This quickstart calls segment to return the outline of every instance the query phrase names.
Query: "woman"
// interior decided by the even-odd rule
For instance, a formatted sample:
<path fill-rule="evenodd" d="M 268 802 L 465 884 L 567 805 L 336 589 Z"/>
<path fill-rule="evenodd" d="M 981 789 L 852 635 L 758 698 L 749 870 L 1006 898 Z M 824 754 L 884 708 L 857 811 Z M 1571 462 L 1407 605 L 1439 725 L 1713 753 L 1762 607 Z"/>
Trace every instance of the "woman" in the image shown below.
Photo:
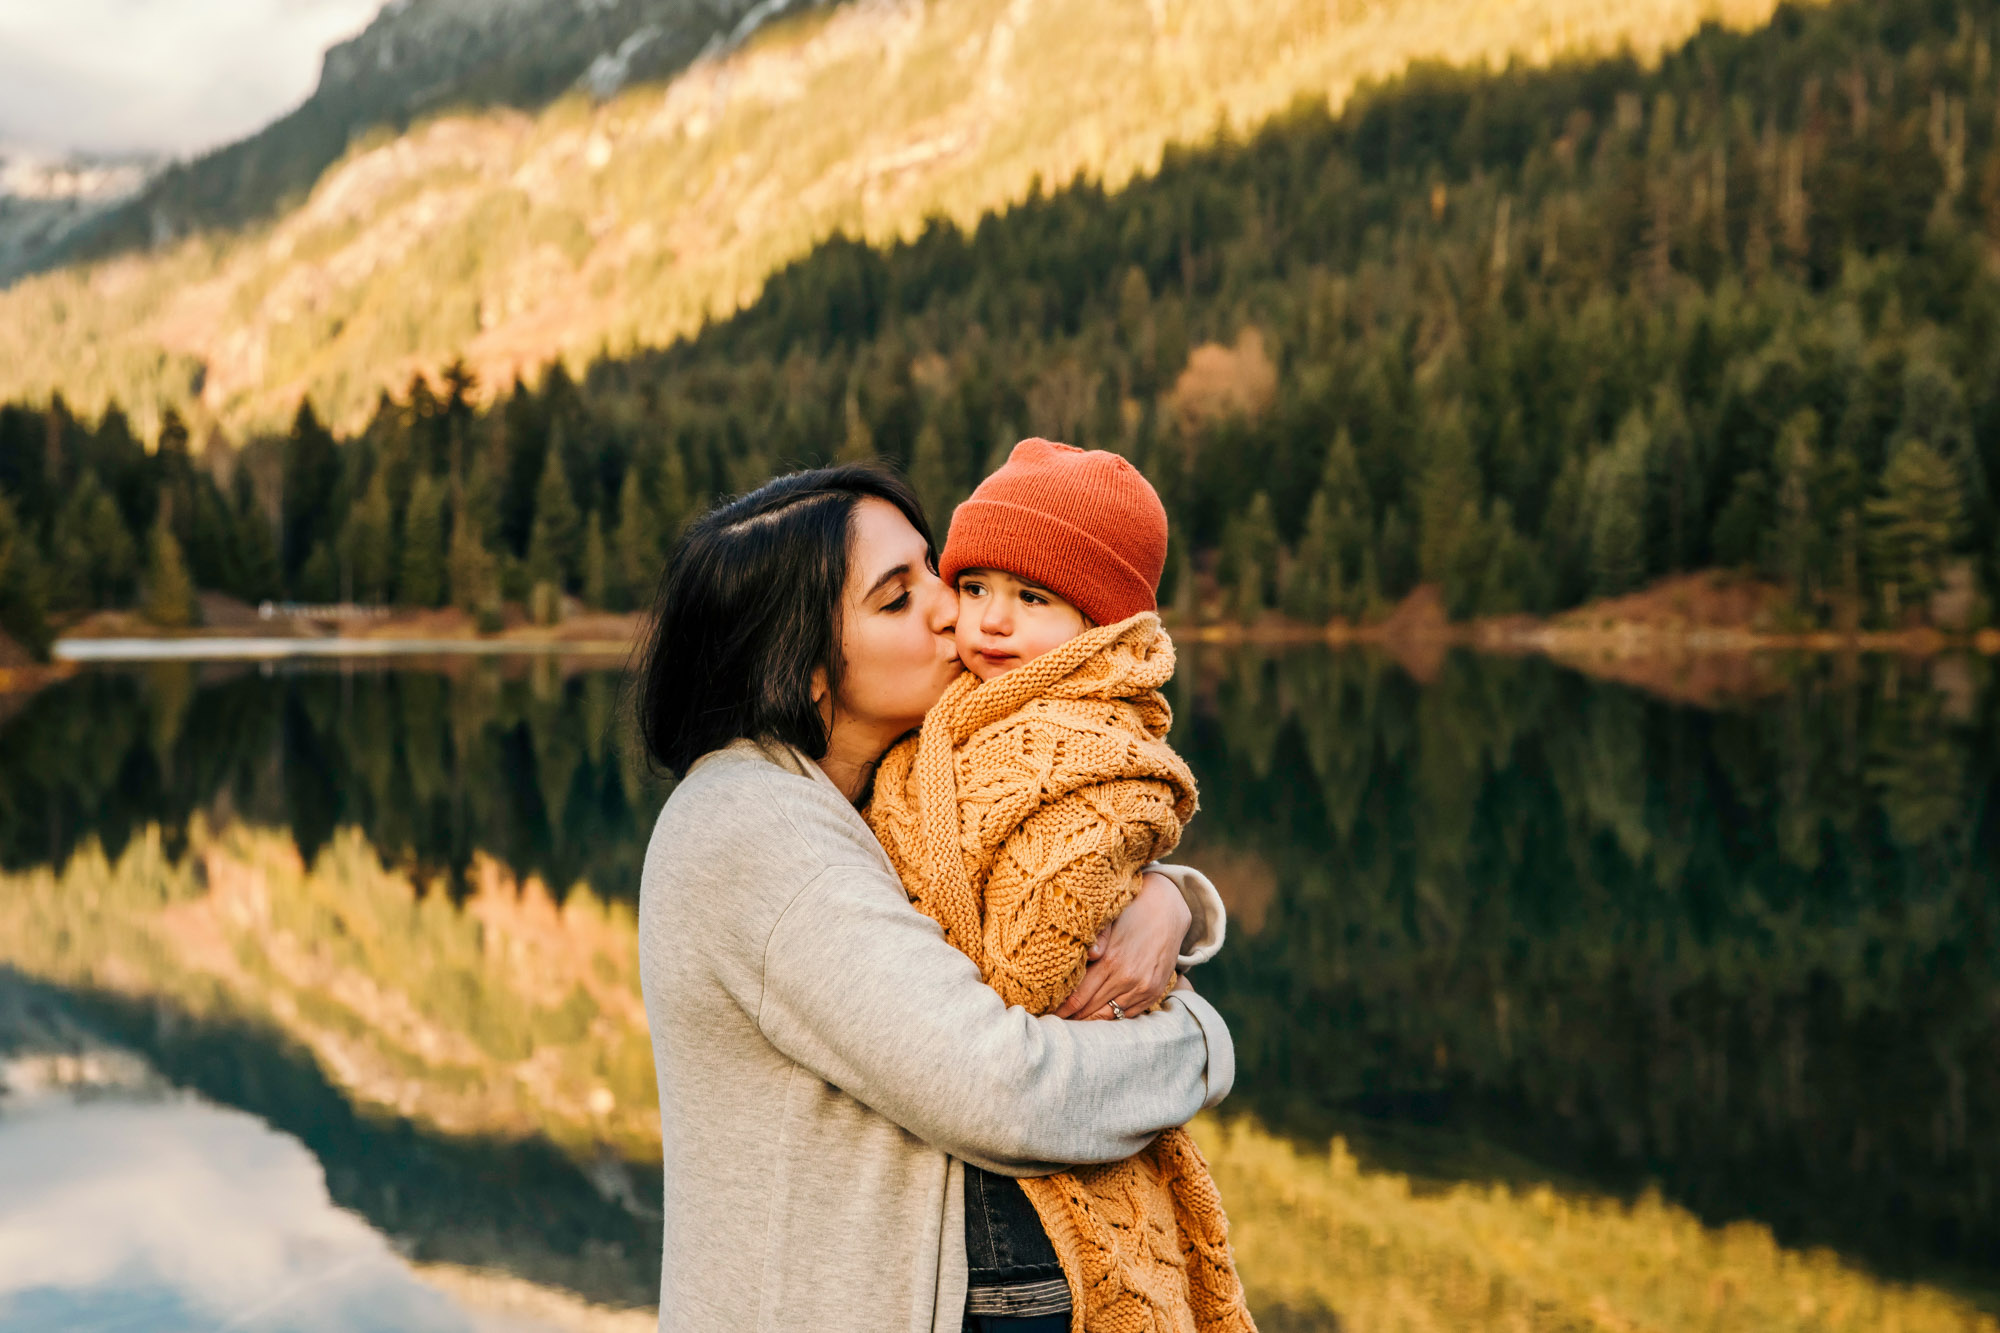
<path fill-rule="evenodd" d="M 683 538 L 662 584 L 638 702 L 644 739 L 655 760 L 683 777 L 657 822 L 641 879 L 640 964 L 659 1082 L 665 1174 L 662 1329 L 961 1332 L 967 1290 L 964 1163 L 1016 1177 L 1124 1157 L 1228 1093 L 1234 1054 L 1222 1020 L 1174 975 L 1191 923 L 1198 938 L 1219 936 L 1219 911 L 1202 904 L 1203 922 L 1167 880 L 1150 876 L 1064 1015 L 1141 1011 L 1175 986 L 1158 1011 L 1124 1022 L 1071 1022 L 1006 1008 L 969 961 L 912 905 L 857 810 L 880 755 L 919 721 L 958 670 L 950 634 L 956 602 L 932 570 L 930 535 L 917 501 L 901 481 L 865 468 L 833 468 L 781 478 L 699 520 Z"/>

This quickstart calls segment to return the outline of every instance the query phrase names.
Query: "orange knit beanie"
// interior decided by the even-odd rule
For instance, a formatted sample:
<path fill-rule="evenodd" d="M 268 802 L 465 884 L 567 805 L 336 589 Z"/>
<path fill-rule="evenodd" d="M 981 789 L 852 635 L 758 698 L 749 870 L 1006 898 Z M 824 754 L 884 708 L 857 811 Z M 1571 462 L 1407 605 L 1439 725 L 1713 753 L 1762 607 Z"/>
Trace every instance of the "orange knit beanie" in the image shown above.
<path fill-rule="evenodd" d="M 1039 583 L 1072 603 L 1098 625 L 1110 625 L 1156 607 L 1155 593 L 1167 558 L 1167 516 L 1156 492 L 1139 471 L 1119 455 L 1033 438 L 1017 443 L 1006 463 L 983 481 L 953 515 L 938 572 L 950 584 L 965 569 L 993 569 Z"/>

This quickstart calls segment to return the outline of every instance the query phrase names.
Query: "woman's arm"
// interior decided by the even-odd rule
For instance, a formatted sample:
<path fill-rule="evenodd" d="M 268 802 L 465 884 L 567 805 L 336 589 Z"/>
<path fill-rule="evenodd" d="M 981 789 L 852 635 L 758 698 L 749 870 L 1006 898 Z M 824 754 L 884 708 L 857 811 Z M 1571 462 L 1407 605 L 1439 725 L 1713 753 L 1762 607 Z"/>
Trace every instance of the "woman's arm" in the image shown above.
<path fill-rule="evenodd" d="M 1087 951 L 1088 964 L 1068 997 L 1053 1011 L 1059 1018 L 1110 1019 L 1143 1013 L 1164 998 L 1177 981 L 1179 952 L 1190 927 L 1191 913 L 1179 890 L 1164 876 L 1148 873 L 1134 876 L 1141 887 L 1131 902 L 1100 932 Z"/>
<path fill-rule="evenodd" d="M 1143 870 L 1143 889 L 1089 949 L 1089 967 L 1071 995 L 1053 1013 L 1062 1018 L 1104 1019 L 1142 1012 L 1164 997 L 1174 984 L 1177 973 L 1210 960 L 1220 949 L 1226 930 L 1226 911 L 1212 883 L 1198 869 L 1154 863 Z"/>
<path fill-rule="evenodd" d="M 788 906 L 768 939 L 755 1021 L 778 1050 L 921 1138 L 966 1161 L 1014 1175 L 1074 1164 L 1120 1160 L 1226 1095 L 1234 1077 L 1233 1047 L 1222 1019 L 1201 998 L 1183 990 L 1157 1012 L 1127 1023 L 1070 1023 L 1009 1008 L 884 870 L 836 866 L 821 873 Z"/>
<path fill-rule="evenodd" d="M 1226 934 L 1227 911 L 1217 889 L 1204 873 L 1192 867 L 1155 862 L 1144 867 L 1145 874 L 1161 876 L 1177 889 L 1190 914 L 1190 922 L 1178 950 L 1177 963 L 1181 971 L 1208 962 L 1220 951 Z"/>
<path fill-rule="evenodd" d="M 1171 986 L 1176 956 L 1191 916 L 1172 886 L 1156 884 L 1147 898 L 1138 870 L 1156 854 L 1172 846 L 1181 832 L 1180 794 L 1167 782 L 1149 778 L 1124 778 L 1084 785 L 1034 809 L 999 847 L 984 885 L 983 944 L 989 981 L 1005 1000 L 1034 1012 L 1090 1017 L 1101 1004 L 1106 1018 L 1117 1016 L 1109 1001 L 1136 1015 L 1159 1001 Z M 1149 963 L 1143 984 L 1107 991 L 1097 1005 L 1064 1010 L 1084 980 L 1086 965 L 1096 942 L 1122 917 L 1127 954 Z"/>

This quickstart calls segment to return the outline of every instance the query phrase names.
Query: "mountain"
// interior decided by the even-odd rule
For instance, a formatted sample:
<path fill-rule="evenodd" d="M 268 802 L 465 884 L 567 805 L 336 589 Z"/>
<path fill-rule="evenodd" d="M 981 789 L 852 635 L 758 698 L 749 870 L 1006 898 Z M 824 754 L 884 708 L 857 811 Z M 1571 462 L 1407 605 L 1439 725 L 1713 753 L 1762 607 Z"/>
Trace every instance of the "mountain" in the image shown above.
<path fill-rule="evenodd" d="M 44 266 L 108 212 L 134 197 L 156 175 L 159 164 L 148 156 L 114 157 L 81 156 L 62 158 L 0 146 L 0 283 Z"/>
<path fill-rule="evenodd" d="M 1081 179 L 963 227 L 933 216 L 912 239 L 879 246 L 836 235 L 776 270 L 756 242 L 811 233 L 820 187 L 747 206 L 720 186 L 688 203 L 684 154 L 758 196 L 822 163 L 806 141 L 759 169 L 745 160 L 759 126 L 707 119 L 719 93 L 688 106 L 688 79 L 630 110 L 680 117 L 681 140 L 617 152 L 590 109 L 521 131 L 528 148 L 497 208 L 468 121 L 448 120 L 337 172 L 306 209 L 323 233 L 281 227 L 257 250 L 280 273 L 239 310 L 197 284 L 146 298 L 184 306 L 187 332 L 265 337 L 242 314 L 291 305 L 298 340 L 275 346 L 315 373 L 352 368 L 315 399 L 362 419 L 330 431 L 308 398 L 285 433 L 199 454 L 189 422 L 165 412 L 156 432 L 118 410 L 81 418 L 62 402 L 0 404 L 0 623 L 32 650 L 72 615 L 136 603 L 164 625 L 188 620 L 190 584 L 243 598 L 453 604 L 484 624 L 504 624 L 507 603 L 553 618 L 567 596 L 620 611 L 642 604 L 676 531 L 714 498 L 826 459 L 879 456 L 903 467 L 939 519 L 1025 434 L 1119 451 L 1155 481 L 1177 540 L 1162 598 L 1187 617 L 1375 623 L 1405 603 L 1464 618 L 1561 611 L 1699 571 L 1766 579 L 1725 622 L 1802 635 L 1930 628 L 1996 640 L 2000 439 L 2000 149 L 1981 128 L 2000 121 L 2000 1 L 1868 0 L 1785 12 L 1754 33 L 1710 28 L 1648 68 L 1627 57 L 1491 72 L 1425 64 L 1346 103 L 1296 106 L 1252 134 L 1174 150 L 1118 189 Z M 701 319 L 674 305 L 703 275 L 748 304 L 675 343 L 552 366 L 526 386 L 491 371 L 605 319 Z M 385 390 L 372 348 L 468 317 L 494 317 L 465 347 L 483 360 Z M 111 333 L 55 307 L 43 337 L 83 367 Z M 405 236 L 358 222 L 368 189 L 382 191 Z M 1663 617 L 1692 620 L 1685 579 L 1644 600 Z M 804 78 L 760 93 L 786 129 Z M 141 267 L 122 260 L 79 291 L 99 300 Z M 421 148 L 440 162 L 415 186 L 392 169 Z M 550 182 L 566 151 L 603 167 Z M 838 197 L 897 200 L 883 183 Z"/>
<path fill-rule="evenodd" d="M 400 131 L 416 117 L 445 108 L 538 107 L 576 86 L 604 98 L 632 79 L 655 78 L 680 69 L 701 52 L 728 49 L 773 15 L 817 0 L 391 0 L 362 33 L 327 50 L 319 85 L 302 105 L 247 139 L 169 169 L 129 202 L 23 253 L 10 271 L 0 249 L 0 282 L 18 272 L 145 247 L 212 228 L 242 226 L 294 205 L 358 135 Z"/>
<path fill-rule="evenodd" d="M 777 3 L 692 5 L 413 0 L 331 54 L 319 94 L 261 135 L 164 177 L 92 238 L 98 248 L 190 234 L 18 283 L 0 296 L 0 398 L 64 396 L 89 411 L 117 399 L 148 429 L 169 404 L 237 432 L 280 424 L 308 394 L 338 426 L 359 424 L 382 389 L 463 355 L 489 387 L 563 357 L 668 343 L 753 299 L 768 274 L 839 230 L 878 241 L 913 234 L 939 214 L 965 226 L 1044 187 L 1090 176 L 1111 188 L 1157 169 L 1168 147 L 1248 131 L 1298 99 L 1339 107 L 1361 83 L 1388 78 L 1420 58 L 1480 67 L 1628 49 L 1649 60 L 1708 20 L 1742 27 L 1769 20 L 1774 0 L 1513 0 L 1274 0 L 1254 7 L 1211 0 L 1101 0 L 1084 7 L 1037 0 L 877 0 L 781 16 Z M 718 48 L 664 85 L 635 83 L 603 101 L 583 92 L 524 110 L 581 78 L 603 90 L 684 57 L 720 37 Z M 298 199 L 259 222 L 268 201 Z"/>

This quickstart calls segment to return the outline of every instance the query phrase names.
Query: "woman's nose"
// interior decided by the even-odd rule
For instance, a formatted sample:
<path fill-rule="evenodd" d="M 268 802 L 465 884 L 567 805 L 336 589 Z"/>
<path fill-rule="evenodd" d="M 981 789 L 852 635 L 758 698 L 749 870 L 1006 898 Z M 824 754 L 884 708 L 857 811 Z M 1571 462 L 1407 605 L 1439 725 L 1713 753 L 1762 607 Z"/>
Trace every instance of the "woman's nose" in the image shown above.
<path fill-rule="evenodd" d="M 941 635 L 951 633 L 955 628 L 959 605 L 956 588 L 935 578 L 929 591 L 928 625 L 933 633 Z"/>

